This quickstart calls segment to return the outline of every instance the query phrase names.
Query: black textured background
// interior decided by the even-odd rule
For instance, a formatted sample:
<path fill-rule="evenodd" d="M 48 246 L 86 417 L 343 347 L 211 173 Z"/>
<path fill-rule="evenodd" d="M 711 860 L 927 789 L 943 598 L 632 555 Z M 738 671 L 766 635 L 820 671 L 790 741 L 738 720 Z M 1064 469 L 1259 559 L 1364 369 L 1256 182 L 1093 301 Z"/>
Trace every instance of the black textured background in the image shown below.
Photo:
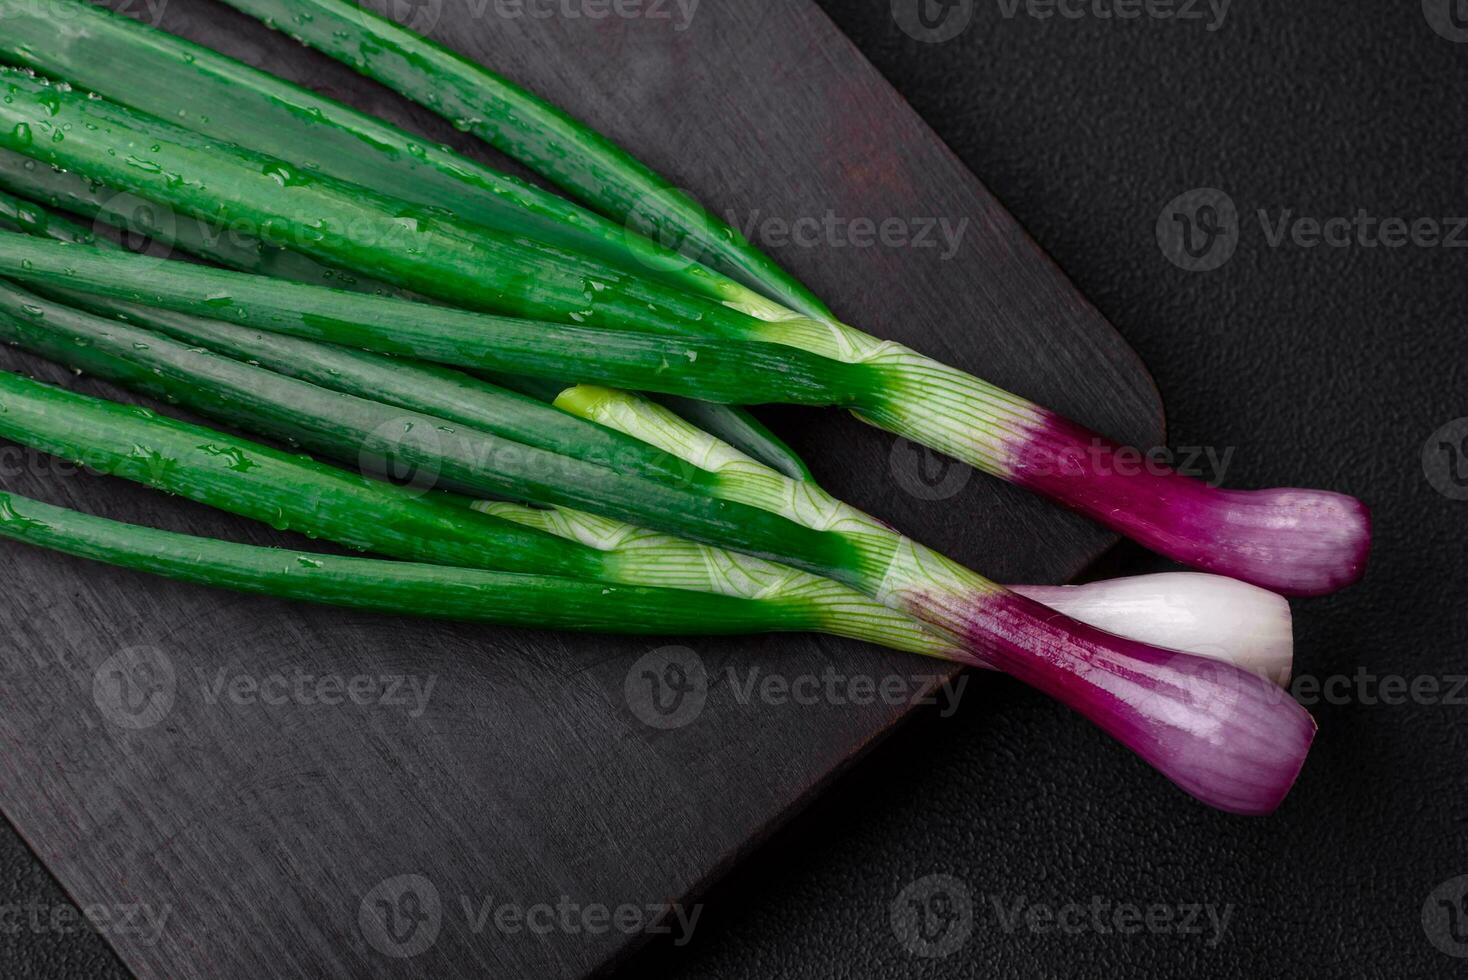
<path fill-rule="evenodd" d="M 1069 273 L 1148 362 L 1168 403 L 1171 445 L 1229 451 L 1228 484 L 1326 486 L 1362 496 L 1374 507 L 1378 539 L 1367 581 L 1342 596 L 1297 603 L 1297 670 L 1311 676 L 1442 677 L 1468 672 L 1468 505 L 1435 492 L 1424 471 L 1424 448 L 1437 429 L 1468 414 L 1468 248 L 1270 247 L 1256 213 L 1448 219 L 1468 212 L 1468 149 L 1464 121 L 1468 47 L 1435 34 L 1419 0 L 1343 4 L 1329 0 L 1231 4 L 1220 30 L 1203 21 L 1098 19 L 1087 0 L 1083 19 L 1004 17 L 1009 0 L 973 0 L 972 26 L 945 44 L 918 43 L 896 26 L 887 0 L 821 0 L 827 12 Z M 1322 730 L 1298 787 L 1279 814 L 1263 821 L 1223 817 L 1194 804 L 1065 711 L 1005 680 L 977 677 L 954 718 L 931 712 L 891 739 L 709 894 L 690 945 L 654 944 L 627 966 L 626 975 L 686 978 L 1199 976 L 1452 977 L 1468 967 L 1434 947 L 1422 917 L 1429 895 L 1468 867 L 1468 704 L 1373 704 L 1358 696 L 1312 706 Z M 993 905 L 1091 903 L 1093 899 L 1144 906 L 1207 903 L 1233 910 L 1224 936 L 1060 934 L 1006 929 Z M 1154 235 L 1160 213 L 1177 196 L 1200 186 L 1225 190 L 1242 215 L 1238 253 L 1215 272 L 1185 272 L 1166 261 Z M 937 873 L 962 881 L 974 900 L 970 938 L 946 958 L 915 957 L 893 933 L 888 907 L 909 884 Z M 99 938 L 11 929 L 0 919 L 0 977 L 122 976 Z M 64 899 L 9 829 L 0 840 L 0 908 Z M 1156 570 L 1164 564 L 1126 546 L 1106 560 L 1105 574 Z"/>

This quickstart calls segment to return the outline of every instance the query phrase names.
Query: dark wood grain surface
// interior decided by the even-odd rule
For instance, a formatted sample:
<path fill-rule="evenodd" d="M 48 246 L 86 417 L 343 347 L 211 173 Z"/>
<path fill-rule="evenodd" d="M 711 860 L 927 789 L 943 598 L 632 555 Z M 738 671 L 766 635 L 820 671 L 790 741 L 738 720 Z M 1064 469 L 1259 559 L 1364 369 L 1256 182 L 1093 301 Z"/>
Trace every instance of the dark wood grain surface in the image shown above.
<path fill-rule="evenodd" d="M 681 905 L 660 929 L 684 930 L 702 889 L 916 706 L 821 695 L 804 704 L 759 695 L 761 678 L 858 678 L 916 692 L 951 678 L 942 666 L 821 637 L 649 641 L 498 630 L 341 613 L 181 586 L 11 545 L 0 548 L 6 651 L 0 662 L 0 806 L 77 903 L 108 919 L 102 934 L 142 978 L 301 976 L 580 976 L 606 967 L 650 934 L 633 920 Z M 1103 319 L 818 10 L 805 0 L 725 0 L 666 18 L 505 17 L 510 7 L 449 1 L 411 8 L 435 36 L 576 111 L 747 228 L 850 321 L 975 371 L 1117 437 L 1149 446 L 1161 439 L 1161 408 L 1144 368 Z M 766 412 L 834 491 L 998 579 L 1056 581 L 1075 575 L 1111 538 L 1080 520 L 831 412 Z M 491 157 L 433 117 L 209 0 L 169 0 L 160 24 L 482 156 Z M 259 543 L 293 543 L 290 537 L 4 446 L 4 487 L 114 517 Z M 649 710 L 644 670 L 673 657 L 704 682 L 670 718 Z M 888 218 L 916 234 L 932 221 L 960 230 L 955 249 L 907 244 L 862 244 Z M 93 392 L 117 392 L 6 350 L 0 364 Z M 823 228 L 811 244 L 787 242 L 782 231 L 802 218 Z M 983 678 L 970 679 L 967 710 L 982 710 Z"/>

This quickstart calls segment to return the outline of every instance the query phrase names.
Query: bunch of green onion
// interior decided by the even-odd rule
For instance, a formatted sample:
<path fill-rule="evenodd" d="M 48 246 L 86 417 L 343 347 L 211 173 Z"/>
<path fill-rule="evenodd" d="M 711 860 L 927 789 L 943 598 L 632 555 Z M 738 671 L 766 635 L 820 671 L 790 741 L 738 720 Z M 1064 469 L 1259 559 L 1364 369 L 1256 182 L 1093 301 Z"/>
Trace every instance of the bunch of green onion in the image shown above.
<path fill-rule="evenodd" d="M 1176 474 L 1122 476 L 1102 458 L 1118 448 L 1011 393 L 840 323 L 821 301 L 740 236 L 596 132 L 498 76 L 344 0 L 226 0 L 453 119 L 579 198 L 585 207 L 499 173 L 371 117 L 218 54 L 76 0 L 1 0 L 0 98 L 0 243 L 0 338 L 50 359 L 312 454 L 312 458 L 0 374 L 0 435 L 212 506 L 395 559 L 336 558 L 259 549 L 117 525 L 9 495 L 0 500 L 0 535 L 191 581 L 350 606 L 555 628 L 661 632 L 821 631 L 1009 673 L 1075 707 L 1201 800 L 1235 813 L 1271 812 L 1293 785 L 1315 731 L 1309 716 L 1279 690 L 1291 661 L 1288 604 L 1268 591 L 1314 595 L 1356 580 L 1364 565 L 1369 523 L 1359 502 L 1323 491 L 1218 491 Z M 1185 574 L 1076 588 L 1003 588 L 829 495 L 787 447 L 736 405 L 775 403 L 842 406 L 883 427 L 1048 495 L 1195 567 L 1233 577 Z M 67 220 L 65 211 L 165 242 L 211 265 L 135 255 Z M 412 472 L 409 488 L 378 479 Z M 126 84 L 107 68 L 130 63 Z"/>

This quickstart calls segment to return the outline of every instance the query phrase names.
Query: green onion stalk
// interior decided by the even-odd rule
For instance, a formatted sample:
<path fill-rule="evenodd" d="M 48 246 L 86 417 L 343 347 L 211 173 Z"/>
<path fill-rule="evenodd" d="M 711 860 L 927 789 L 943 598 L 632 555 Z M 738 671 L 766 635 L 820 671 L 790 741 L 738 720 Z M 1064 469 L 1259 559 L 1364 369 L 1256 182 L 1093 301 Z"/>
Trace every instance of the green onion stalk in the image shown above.
<path fill-rule="evenodd" d="M 1215 806 L 1238 813 L 1267 813 L 1280 803 L 1301 767 L 1315 728 L 1307 713 L 1269 682 L 1230 664 L 1149 646 L 1100 631 L 992 583 L 937 554 L 842 508 L 812 520 L 632 477 L 428 416 L 284 377 L 117 321 L 104 320 L 13 289 L 3 296 L 0 337 L 54 360 L 262 434 L 361 465 L 368 457 L 429 470 L 431 483 L 456 491 L 580 510 L 771 560 L 844 583 L 858 592 L 961 641 L 963 661 L 1001 669 L 1071 705 L 1132 748 L 1184 789 Z"/>
<path fill-rule="evenodd" d="M 629 634 L 737 634 L 815 630 L 810 608 L 797 601 L 776 600 L 761 602 L 707 593 L 624 586 L 550 576 L 291 551 L 246 545 L 143 527 L 90 516 L 9 493 L 0 493 L 0 537 L 184 582 L 376 612 L 527 627 Z"/>
<path fill-rule="evenodd" d="M 746 347 L 757 362 L 774 348 L 790 360 L 783 368 L 800 395 L 759 384 L 779 371 L 753 362 L 743 371 L 749 391 L 720 388 L 668 391 L 673 384 L 655 371 L 639 381 L 573 373 L 569 376 L 729 403 L 772 401 L 843 405 L 891 430 L 1061 500 L 1182 561 L 1286 592 L 1308 594 L 1330 591 L 1358 578 L 1364 567 L 1370 523 L 1360 502 L 1335 494 L 1290 490 L 1244 493 L 1219 490 L 1173 473 L 1142 472 L 1116 464 L 1117 447 L 1016 397 L 908 350 L 817 319 L 762 320 L 709 299 L 678 291 L 534 240 L 511 236 L 319 174 L 308 174 L 283 161 L 219 143 L 107 101 L 68 91 L 22 73 L 0 72 L 6 101 L 0 102 L 0 146 L 88 175 L 188 214 L 288 238 L 291 247 L 333 265 L 370 270 L 391 283 L 462 306 L 565 321 L 636 336 L 676 338 L 681 346 L 717 339 Z M 559 351 L 597 360 L 600 350 Z"/>

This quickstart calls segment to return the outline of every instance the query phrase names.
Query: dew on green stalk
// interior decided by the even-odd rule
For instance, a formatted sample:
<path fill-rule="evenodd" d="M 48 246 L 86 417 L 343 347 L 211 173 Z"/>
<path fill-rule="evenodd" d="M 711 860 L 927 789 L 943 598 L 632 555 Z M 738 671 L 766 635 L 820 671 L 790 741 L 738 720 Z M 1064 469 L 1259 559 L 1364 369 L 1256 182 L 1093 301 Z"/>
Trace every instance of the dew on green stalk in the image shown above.
<path fill-rule="evenodd" d="M 292 187 L 309 185 L 310 180 L 296 171 L 293 167 L 281 161 L 270 161 L 262 169 L 263 174 L 272 178 L 280 187 Z"/>
<path fill-rule="evenodd" d="M 198 447 L 204 453 L 222 459 L 225 463 L 228 469 L 238 472 L 247 472 L 257 467 L 257 463 L 247 457 L 242 449 L 235 447 L 220 447 L 209 443 Z"/>

